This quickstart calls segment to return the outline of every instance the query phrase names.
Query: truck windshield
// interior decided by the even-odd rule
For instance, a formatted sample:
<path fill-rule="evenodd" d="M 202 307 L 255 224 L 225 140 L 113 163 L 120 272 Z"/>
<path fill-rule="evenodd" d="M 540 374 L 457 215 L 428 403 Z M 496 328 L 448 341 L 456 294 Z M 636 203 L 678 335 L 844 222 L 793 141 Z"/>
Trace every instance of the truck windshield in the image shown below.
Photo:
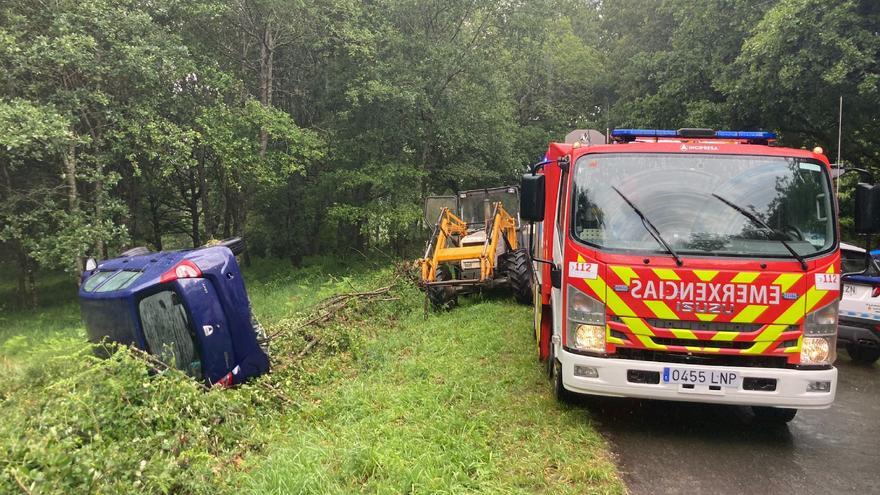
<path fill-rule="evenodd" d="M 657 229 L 662 237 L 675 251 L 692 255 L 794 257 L 792 250 L 804 258 L 830 250 L 836 238 L 830 192 L 830 181 L 823 165 L 818 162 L 801 158 L 735 155 L 622 153 L 585 155 L 577 160 L 574 172 L 572 202 L 572 231 L 575 238 L 594 247 L 618 251 L 667 252 L 645 227 L 640 217 L 622 198 L 627 197 Z"/>

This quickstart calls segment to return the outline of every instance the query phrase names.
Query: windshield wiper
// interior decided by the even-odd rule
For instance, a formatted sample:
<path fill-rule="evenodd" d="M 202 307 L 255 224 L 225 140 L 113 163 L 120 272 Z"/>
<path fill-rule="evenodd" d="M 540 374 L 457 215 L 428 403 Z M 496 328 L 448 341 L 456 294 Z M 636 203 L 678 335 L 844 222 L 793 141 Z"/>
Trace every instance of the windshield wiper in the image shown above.
<path fill-rule="evenodd" d="M 675 250 L 664 240 L 659 231 L 636 205 L 631 202 L 621 191 L 614 186 L 610 186 L 632 209 L 640 218 L 643 225 L 656 241 L 663 246 L 666 250 L 675 260 L 678 266 L 682 266 L 683 262 Z"/>
<path fill-rule="evenodd" d="M 799 262 L 804 271 L 808 271 L 808 266 L 805 260 L 784 238 L 784 234 L 771 227 L 756 215 L 742 207 L 733 203 L 726 199 L 714 193 L 710 194 L 732 208 L 766 231 L 774 235 L 778 241 L 780 241 L 784 246 Z"/>

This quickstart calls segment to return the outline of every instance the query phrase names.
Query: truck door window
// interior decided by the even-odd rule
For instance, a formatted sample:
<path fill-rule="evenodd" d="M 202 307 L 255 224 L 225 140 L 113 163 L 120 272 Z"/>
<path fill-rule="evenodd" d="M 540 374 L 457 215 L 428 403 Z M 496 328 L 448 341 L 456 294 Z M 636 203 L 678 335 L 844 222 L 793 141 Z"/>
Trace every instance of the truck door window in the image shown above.
<path fill-rule="evenodd" d="M 139 304 L 139 314 L 148 350 L 164 362 L 179 369 L 196 378 L 201 379 L 201 362 L 193 331 L 187 314 L 176 293 L 170 290 L 166 290 L 147 297 L 141 300 Z"/>
<path fill-rule="evenodd" d="M 556 218 L 557 232 L 561 232 L 564 231 L 563 226 L 564 202 L 565 196 L 565 192 L 567 181 L 567 173 L 563 172 L 560 179 L 558 192 L 557 205 Z"/>

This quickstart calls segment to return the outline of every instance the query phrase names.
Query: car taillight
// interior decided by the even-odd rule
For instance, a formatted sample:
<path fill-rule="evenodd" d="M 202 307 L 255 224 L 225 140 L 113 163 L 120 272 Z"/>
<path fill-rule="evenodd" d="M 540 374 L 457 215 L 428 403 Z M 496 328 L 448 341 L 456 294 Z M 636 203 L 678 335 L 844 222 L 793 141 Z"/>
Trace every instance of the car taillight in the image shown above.
<path fill-rule="evenodd" d="M 876 297 L 880 296 L 880 285 L 875 285 L 873 288 L 872 293 L 872 297 Z"/>
<path fill-rule="evenodd" d="M 233 386 L 234 382 L 233 372 L 230 372 L 218 380 L 212 385 L 219 386 L 224 388 L 228 388 Z"/>
<path fill-rule="evenodd" d="M 199 278 L 202 274 L 199 268 L 192 262 L 188 260 L 183 260 L 160 276 L 160 283 L 165 283 L 184 278 Z"/>

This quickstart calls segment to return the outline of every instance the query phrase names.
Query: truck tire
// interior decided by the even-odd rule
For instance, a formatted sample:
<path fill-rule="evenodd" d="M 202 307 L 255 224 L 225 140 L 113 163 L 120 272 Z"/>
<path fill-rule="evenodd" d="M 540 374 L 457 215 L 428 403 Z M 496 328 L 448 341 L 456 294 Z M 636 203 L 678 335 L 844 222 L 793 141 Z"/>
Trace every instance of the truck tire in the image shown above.
<path fill-rule="evenodd" d="M 139 246 L 132 248 L 120 253 L 119 257 L 132 257 L 146 255 L 150 254 L 151 252 L 147 247 L 143 246 Z"/>
<path fill-rule="evenodd" d="M 433 286 L 426 287 L 426 294 L 434 309 L 438 310 L 451 308 L 457 305 L 458 300 L 456 291 L 453 287 Z M 449 280 L 454 279 L 448 266 L 445 265 L 438 268 L 436 276 L 436 281 Z"/>
<path fill-rule="evenodd" d="M 548 369 L 553 389 L 554 398 L 559 402 L 565 404 L 573 404 L 576 394 L 566 389 L 563 384 L 562 377 L 561 363 L 555 358 L 554 352 L 551 347 L 551 353 L 548 362 Z"/>
<path fill-rule="evenodd" d="M 797 413 L 797 409 L 757 406 L 752 406 L 752 409 L 756 422 L 769 425 L 780 425 L 785 424 L 793 420 Z"/>
<path fill-rule="evenodd" d="M 860 346 L 853 344 L 849 344 L 846 348 L 853 362 L 866 365 L 871 365 L 880 359 L 880 349 Z"/>
<path fill-rule="evenodd" d="M 524 249 L 518 249 L 504 254 L 502 264 L 504 273 L 508 278 L 516 301 L 522 304 L 533 304 L 532 281 L 533 277 L 530 258 L 528 252 Z"/>

